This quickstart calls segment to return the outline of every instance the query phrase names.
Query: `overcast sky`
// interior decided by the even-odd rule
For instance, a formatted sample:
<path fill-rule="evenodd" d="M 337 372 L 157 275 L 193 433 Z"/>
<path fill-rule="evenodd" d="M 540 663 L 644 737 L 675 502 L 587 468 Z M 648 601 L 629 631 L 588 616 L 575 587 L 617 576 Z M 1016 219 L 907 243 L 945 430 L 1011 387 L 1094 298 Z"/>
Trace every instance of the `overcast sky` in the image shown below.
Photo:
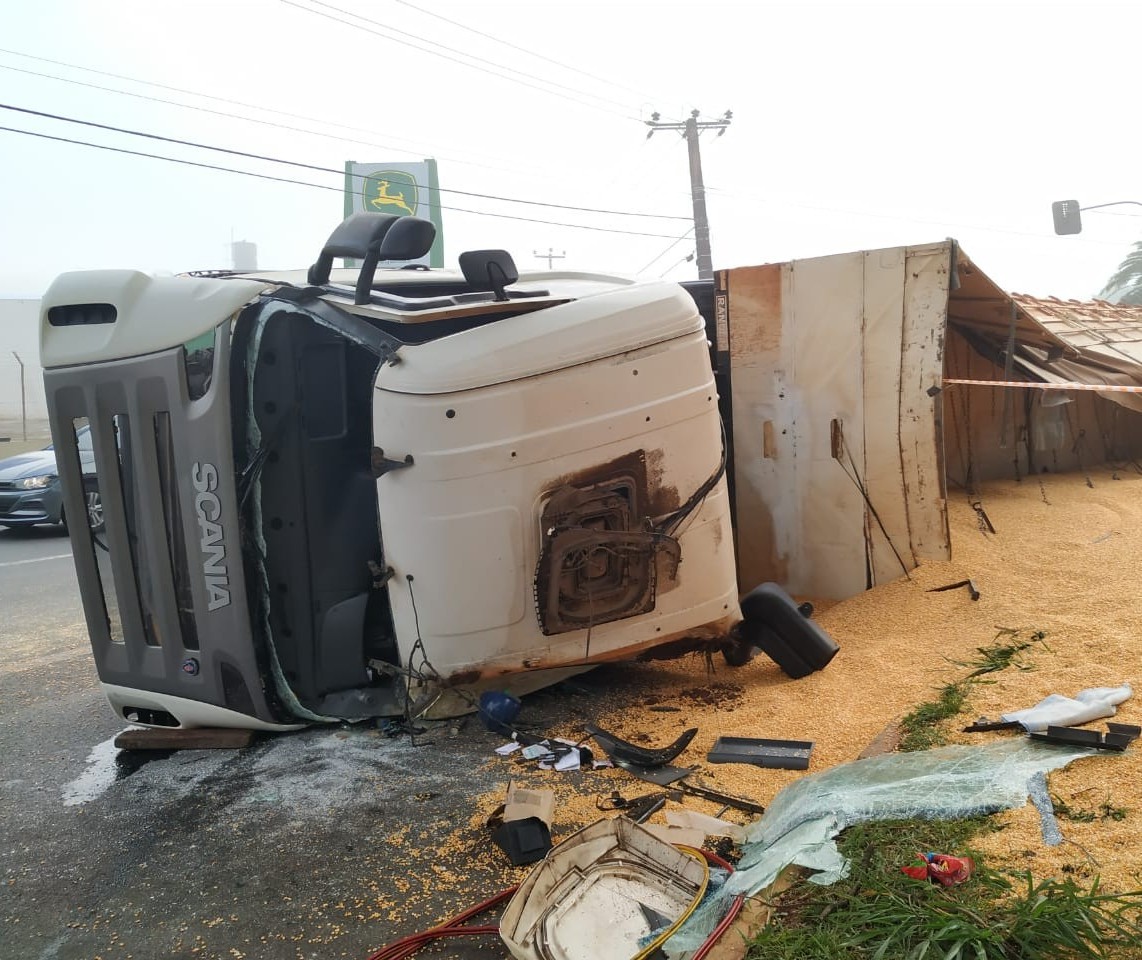
<path fill-rule="evenodd" d="M 0 43 L 0 103 L 339 170 L 347 160 L 382 163 L 436 157 L 442 187 L 523 200 L 659 215 L 654 219 L 580 212 L 446 193 L 444 206 L 556 222 L 549 224 L 445 210 L 445 257 L 450 265 L 464 249 L 504 246 L 524 269 L 542 266 L 533 251 L 566 252 L 559 266 L 684 279 L 695 275 L 687 232 L 691 210 L 686 146 L 676 133 L 645 134 L 650 112 L 678 120 L 697 107 L 708 120 L 733 109 L 730 130 L 702 142 L 715 268 L 956 237 L 976 263 L 1008 290 L 1065 297 L 1093 296 L 1142 231 L 1142 206 L 1087 214 L 1081 237 L 1053 236 L 1050 201 L 1072 197 L 1085 204 L 1142 198 L 1137 122 L 1142 4 L 912 2 L 899 5 L 743 2 L 459 2 L 455 0 L 41 0 L 4 5 Z M 302 187 L 0 131 L 0 297 L 36 296 L 64 270 L 116 267 L 169 271 L 228 266 L 230 238 L 256 241 L 262 269 L 306 266 L 342 215 L 342 176 L 153 141 L 0 109 L 0 126 L 306 181 Z"/>

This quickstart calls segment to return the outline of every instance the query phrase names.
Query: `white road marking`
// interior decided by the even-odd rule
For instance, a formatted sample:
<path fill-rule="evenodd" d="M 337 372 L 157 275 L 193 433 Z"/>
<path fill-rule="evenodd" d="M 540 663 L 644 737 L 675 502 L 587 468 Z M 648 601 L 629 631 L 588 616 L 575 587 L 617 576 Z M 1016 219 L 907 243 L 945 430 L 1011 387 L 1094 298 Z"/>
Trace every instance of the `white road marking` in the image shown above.
<path fill-rule="evenodd" d="M 52 555 L 50 556 L 13 561 L 0 562 L 0 567 L 6 567 L 67 558 L 71 558 L 72 554 L 68 554 Z"/>

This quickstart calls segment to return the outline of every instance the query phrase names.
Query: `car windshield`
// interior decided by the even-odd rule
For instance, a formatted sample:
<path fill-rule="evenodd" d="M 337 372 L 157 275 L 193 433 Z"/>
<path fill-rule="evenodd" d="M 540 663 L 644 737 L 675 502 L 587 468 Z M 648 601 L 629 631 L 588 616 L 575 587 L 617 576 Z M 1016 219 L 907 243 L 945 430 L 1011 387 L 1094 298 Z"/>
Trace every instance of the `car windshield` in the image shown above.
<path fill-rule="evenodd" d="M 77 447 L 80 451 L 89 452 L 93 452 L 93 443 L 91 437 L 90 427 L 84 426 L 76 431 L 77 441 Z M 54 444 L 48 444 L 43 450 L 54 450 Z"/>

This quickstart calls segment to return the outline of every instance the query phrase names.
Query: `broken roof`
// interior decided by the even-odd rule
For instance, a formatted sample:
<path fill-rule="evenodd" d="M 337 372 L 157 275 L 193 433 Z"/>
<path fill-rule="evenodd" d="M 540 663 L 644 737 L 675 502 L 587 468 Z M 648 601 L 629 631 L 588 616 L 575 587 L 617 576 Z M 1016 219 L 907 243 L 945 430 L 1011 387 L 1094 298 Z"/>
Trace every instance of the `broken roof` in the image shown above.
<path fill-rule="evenodd" d="M 1142 306 L 1115 304 L 1100 300 L 1082 301 L 1039 297 L 1005 292 L 957 247 L 957 285 L 949 295 L 948 322 L 980 349 L 1002 364 L 1009 342 L 1013 342 L 1015 363 L 1024 378 L 1043 382 L 1142 388 Z M 1110 391 L 1104 396 L 1132 409 L 1142 410 L 1142 396 Z"/>

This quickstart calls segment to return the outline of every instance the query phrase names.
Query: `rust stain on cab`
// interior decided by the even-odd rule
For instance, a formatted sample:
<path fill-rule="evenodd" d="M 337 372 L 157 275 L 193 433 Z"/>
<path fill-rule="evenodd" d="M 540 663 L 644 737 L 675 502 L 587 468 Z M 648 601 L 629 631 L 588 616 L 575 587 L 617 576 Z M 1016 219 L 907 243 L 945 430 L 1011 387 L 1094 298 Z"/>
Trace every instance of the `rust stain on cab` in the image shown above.
<path fill-rule="evenodd" d="M 755 267 L 736 268 L 728 271 L 728 289 L 730 301 L 730 352 L 733 357 L 746 359 L 775 350 L 780 346 L 782 331 L 782 264 L 773 264 Z"/>

